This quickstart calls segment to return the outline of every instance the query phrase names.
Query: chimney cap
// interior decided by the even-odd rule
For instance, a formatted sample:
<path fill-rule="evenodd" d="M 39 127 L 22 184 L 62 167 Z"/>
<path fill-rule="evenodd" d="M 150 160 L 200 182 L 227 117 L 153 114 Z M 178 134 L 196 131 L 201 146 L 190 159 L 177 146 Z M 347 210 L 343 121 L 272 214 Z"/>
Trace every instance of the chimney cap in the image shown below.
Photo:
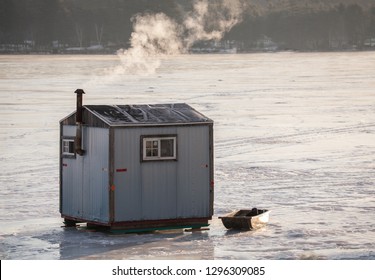
<path fill-rule="evenodd" d="M 73 93 L 81 94 L 85 94 L 84 90 L 82 89 L 75 89 L 77 90 Z"/>

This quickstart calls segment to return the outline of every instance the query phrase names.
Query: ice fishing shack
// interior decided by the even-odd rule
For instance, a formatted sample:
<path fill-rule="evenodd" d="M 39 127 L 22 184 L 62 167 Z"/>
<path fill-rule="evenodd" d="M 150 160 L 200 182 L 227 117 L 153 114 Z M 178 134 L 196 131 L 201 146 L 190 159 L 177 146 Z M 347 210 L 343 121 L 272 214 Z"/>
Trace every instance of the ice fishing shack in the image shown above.
<path fill-rule="evenodd" d="M 147 105 L 82 105 L 83 90 L 77 88 L 76 111 L 67 116 L 60 121 L 60 213 L 66 224 L 71 225 L 84 221 L 89 225 L 97 225 L 112 229 L 121 229 L 130 231 L 172 228 L 198 228 L 207 225 L 213 214 L 213 201 L 214 197 L 213 182 L 213 121 L 184 103 Z"/>

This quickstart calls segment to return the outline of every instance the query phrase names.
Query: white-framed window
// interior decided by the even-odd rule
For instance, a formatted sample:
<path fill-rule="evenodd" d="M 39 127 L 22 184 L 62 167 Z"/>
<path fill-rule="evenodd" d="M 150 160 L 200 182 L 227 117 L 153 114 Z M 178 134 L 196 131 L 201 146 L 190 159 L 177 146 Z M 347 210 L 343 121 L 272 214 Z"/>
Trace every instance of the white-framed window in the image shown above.
<path fill-rule="evenodd" d="M 75 157 L 75 142 L 74 138 L 63 138 L 62 141 L 62 155 L 65 157 Z"/>
<path fill-rule="evenodd" d="M 167 135 L 165 136 L 142 136 L 142 146 L 141 150 L 142 154 L 142 161 L 168 160 L 177 160 L 177 135 Z"/>

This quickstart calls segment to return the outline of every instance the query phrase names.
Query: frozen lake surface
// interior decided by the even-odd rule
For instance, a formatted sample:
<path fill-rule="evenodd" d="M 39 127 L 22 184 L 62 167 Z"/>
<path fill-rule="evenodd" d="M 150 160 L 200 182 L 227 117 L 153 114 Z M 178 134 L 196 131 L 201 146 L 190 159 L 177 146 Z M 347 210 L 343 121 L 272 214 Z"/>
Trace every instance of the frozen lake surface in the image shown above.
<path fill-rule="evenodd" d="M 342 53 L 289 53 L 214 55 L 185 55 L 164 59 L 155 73 L 147 76 L 121 74 L 121 63 L 117 56 L 0 56 L 0 259 L 375 259 L 375 52 Z M 150 234 L 109 234 L 78 228 L 63 228 L 59 212 L 59 120 L 75 110 L 75 93 L 76 88 L 85 89 L 84 104 L 139 104 L 185 102 L 215 121 L 215 214 L 208 231 L 197 232 L 169 231 Z M 227 231 L 217 217 L 235 209 L 254 207 L 272 209 L 269 224 L 261 230 L 250 232 Z"/>

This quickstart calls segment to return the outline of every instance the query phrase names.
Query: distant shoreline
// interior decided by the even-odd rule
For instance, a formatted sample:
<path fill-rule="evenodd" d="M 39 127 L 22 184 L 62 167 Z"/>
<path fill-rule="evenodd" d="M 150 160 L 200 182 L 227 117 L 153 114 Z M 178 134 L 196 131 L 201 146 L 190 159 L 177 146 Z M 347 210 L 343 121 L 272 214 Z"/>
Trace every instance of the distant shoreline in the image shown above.
<path fill-rule="evenodd" d="M 279 50 L 271 51 L 263 50 L 243 51 L 239 51 L 235 53 L 225 52 L 192 52 L 182 53 L 181 55 L 185 54 L 188 55 L 215 55 L 213 54 L 222 55 L 250 54 L 263 53 L 283 53 L 287 52 L 296 53 L 339 53 L 362 52 L 371 52 L 375 51 L 375 48 L 371 48 L 367 49 L 353 49 L 331 50 Z M 69 55 L 117 55 L 117 50 L 112 52 L 36 52 L 38 51 L 32 52 L 0 52 L 0 56 L 9 55 L 21 55 L 19 56 L 26 55 L 62 55 L 60 56 Z"/>

